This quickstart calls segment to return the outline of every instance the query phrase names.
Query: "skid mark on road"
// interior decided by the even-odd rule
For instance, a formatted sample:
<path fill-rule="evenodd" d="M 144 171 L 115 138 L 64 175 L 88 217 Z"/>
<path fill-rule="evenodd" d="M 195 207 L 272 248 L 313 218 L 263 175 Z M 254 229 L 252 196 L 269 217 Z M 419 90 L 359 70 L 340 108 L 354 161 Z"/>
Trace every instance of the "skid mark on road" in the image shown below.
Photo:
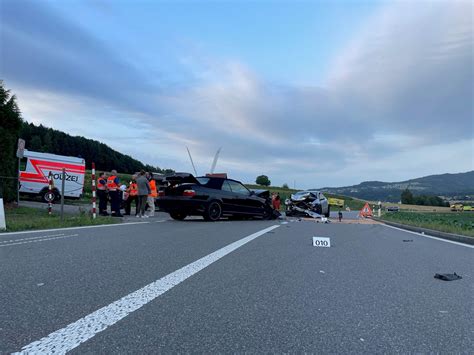
<path fill-rule="evenodd" d="M 124 318 L 131 313 L 137 310 L 187 279 L 230 253 L 257 238 L 279 227 L 279 225 L 275 225 L 254 233 L 228 245 L 155 281 L 132 293 L 94 312 L 63 328 L 56 331 L 41 339 L 23 347 L 20 353 L 28 354 L 33 353 L 65 353 L 75 348 Z"/>
<path fill-rule="evenodd" d="M 2 242 L 0 243 L 6 243 L 4 244 L 0 244 L 0 248 L 3 247 L 7 247 L 26 244 L 30 243 L 34 243 L 48 241 L 67 238 L 78 236 L 78 234 L 74 234 L 70 235 L 65 235 L 47 236 L 43 237 L 27 238 Z"/>

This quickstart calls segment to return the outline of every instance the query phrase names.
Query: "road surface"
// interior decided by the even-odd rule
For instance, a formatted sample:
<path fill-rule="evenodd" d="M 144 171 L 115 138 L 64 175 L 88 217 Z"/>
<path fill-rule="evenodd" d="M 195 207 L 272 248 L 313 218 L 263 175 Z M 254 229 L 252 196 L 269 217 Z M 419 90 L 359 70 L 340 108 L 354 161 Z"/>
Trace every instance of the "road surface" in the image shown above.
<path fill-rule="evenodd" d="M 474 251 L 472 247 L 434 239 L 380 225 L 347 224 L 288 221 L 224 221 L 209 223 L 199 220 L 171 221 L 163 213 L 143 223 L 29 233 L 0 234 L 0 353 L 21 351 L 89 353 L 256 352 L 377 353 L 388 352 L 471 352 L 474 348 L 473 320 Z M 435 273 L 454 273 L 462 275 L 462 280 L 446 282 L 432 278 Z M 331 237 L 331 248 L 312 247 L 312 236 Z"/>

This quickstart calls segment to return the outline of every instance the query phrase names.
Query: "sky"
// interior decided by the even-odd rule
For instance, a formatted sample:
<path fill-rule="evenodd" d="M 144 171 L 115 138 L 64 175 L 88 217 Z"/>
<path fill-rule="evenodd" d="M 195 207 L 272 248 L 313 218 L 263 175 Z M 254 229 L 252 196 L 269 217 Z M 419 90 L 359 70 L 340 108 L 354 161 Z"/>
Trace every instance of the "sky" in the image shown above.
<path fill-rule="evenodd" d="M 263 173 L 277 186 L 286 183 L 291 187 L 308 188 L 346 186 L 368 180 L 399 181 L 433 174 L 465 172 L 474 169 L 474 48 L 473 3 L 469 1 L 364 1 L 360 0 L 310 1 L 218 1 L 86 0 L 50 1 L 0 0 L 0 80 L 16 95 L 24 120 L 100 141 L 147 164 L 189 172 L 193 172 L 185 147 L 191 151 L 199 175 L 209 172 L 214 155 L 222 147 L 215 172 L 227 172 L 230 177 L 250 183 Z"/>

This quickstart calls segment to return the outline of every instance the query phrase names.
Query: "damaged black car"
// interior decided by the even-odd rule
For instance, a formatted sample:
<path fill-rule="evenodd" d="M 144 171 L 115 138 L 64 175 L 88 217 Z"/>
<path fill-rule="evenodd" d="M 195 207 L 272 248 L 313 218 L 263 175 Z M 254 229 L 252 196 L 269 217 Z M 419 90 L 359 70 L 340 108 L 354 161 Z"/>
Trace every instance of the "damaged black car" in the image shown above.
<path fill-rule="evenodd" d="M 201 216 L 208 221 L 218 221 L 221 217 L 238 218 L 249 218 L 256 217 L 264 219 L 276 219 L 280 214 L 272 208 L 268 190 L 258 190 L 254 191 L 250 190 L 238 181 L 221 177 L 214 177 L 210 176 L 200 177 L 196 177 L 187 173 L 178 173 L 165 178 L 165 182 L 168 186 L 160 191 L 158 199 L 156 201 L 159 210 L 169 213 L 172 218 L 176 220 L 182 220 L 189 216 Z"/>

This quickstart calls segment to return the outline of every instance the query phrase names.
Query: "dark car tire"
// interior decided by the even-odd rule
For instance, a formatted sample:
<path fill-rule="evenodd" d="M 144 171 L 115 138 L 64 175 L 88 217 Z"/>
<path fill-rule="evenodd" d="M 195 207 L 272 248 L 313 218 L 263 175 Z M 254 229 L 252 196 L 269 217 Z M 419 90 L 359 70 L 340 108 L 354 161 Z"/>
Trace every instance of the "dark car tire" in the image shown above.
<path fill-rule="evenodd" d="M 220 219 L 222 215 L 222 207 L 220 203 L 216 201 L 211 201 L 207 206 L 204 212 L 203 216 L 206 221 L 216 221 Z"/>
<path fill-rule="evenodd" d="M 180 220 L 180 221 L 184 220 L 187 216 L 185 213 L 179 212 L 170 212 L 170 216 L 175 220 Z"/>
<path fill-rule="evenodd" d="M 325 215 L 326 218 L 329 218 L 330 216 L 330 207 L 328 204 L 328 209 L 326 214 Z"/>
<path fill-rule="evenodd" d="M 264 206 L 264 211 L 262 217 L 263 220 L 269 220 L 274 219 L 273 216 L 274 216 L 273 211 L 274 211 L 272 207 L 266 206 L 265 208 Z"/>

